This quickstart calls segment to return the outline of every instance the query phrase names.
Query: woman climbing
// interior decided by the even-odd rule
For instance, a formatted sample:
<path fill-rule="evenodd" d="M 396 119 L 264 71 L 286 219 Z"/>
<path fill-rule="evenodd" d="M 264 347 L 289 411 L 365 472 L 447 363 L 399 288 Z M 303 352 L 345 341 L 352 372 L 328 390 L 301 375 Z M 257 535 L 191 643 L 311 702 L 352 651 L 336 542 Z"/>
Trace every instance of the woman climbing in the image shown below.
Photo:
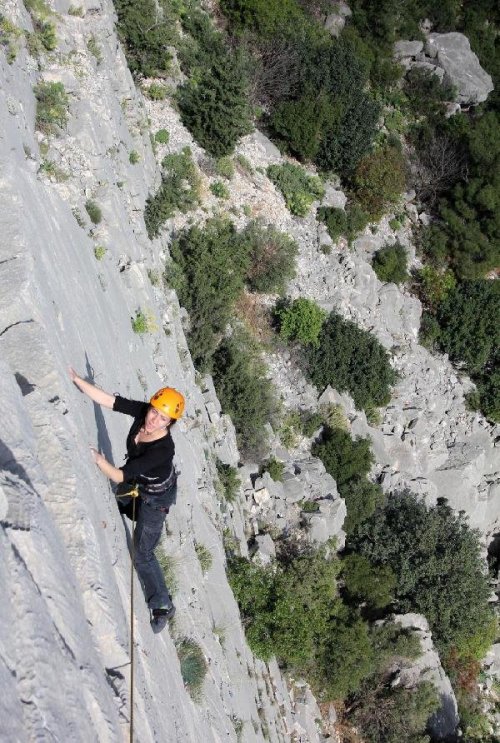
<path fill-rule="evenodd" d="M 164 522 L 170 506 L 175 501 L 177 476 L 173 463 L 175 449 L 170 429 L 184 412 L 185 400 L 181 393 L 170 387 L 162 388 L 152 396 L 149 403 L 127 399 L 107 393 L 82 378 L 70 367 L 70 378 L 79 389 L 98 405 L 133 417 L 134 421 L 127 436 L 127 460 L 121 468 L 114 467 L 97 449 L 91 448 L 94 461 L 103 473 L 116 484 L 124 483 L 138 486 L 139 496 L 136 500 L 136 527 L 134 535 L 135 565 L 143 585 L 145 597 L 150 610 L 153 630 L 158 631 L 164 627 L 167 620 L 174 616 L 175 609 L 165 583 L 163 573 L 153 552 L 160 539 Z M 120 504 L 120 512 L 130 514 L 130 497 L 128 505 Z"/>

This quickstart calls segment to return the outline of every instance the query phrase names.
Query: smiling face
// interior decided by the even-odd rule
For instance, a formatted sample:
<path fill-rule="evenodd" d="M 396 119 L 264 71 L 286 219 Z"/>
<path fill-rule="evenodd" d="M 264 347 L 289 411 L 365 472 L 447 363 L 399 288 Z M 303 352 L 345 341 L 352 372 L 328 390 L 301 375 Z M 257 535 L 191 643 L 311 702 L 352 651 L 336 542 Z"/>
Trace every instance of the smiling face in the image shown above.
<path fill-rule="evenodd" d="M 166 430 L 172 419 L 168 416 L 163 414 L 152 406 L 150 406 L 146 414 L 144 425 L 144 429 L 145 433 L 150 434 L 156 433 L 162 430 Z"/>

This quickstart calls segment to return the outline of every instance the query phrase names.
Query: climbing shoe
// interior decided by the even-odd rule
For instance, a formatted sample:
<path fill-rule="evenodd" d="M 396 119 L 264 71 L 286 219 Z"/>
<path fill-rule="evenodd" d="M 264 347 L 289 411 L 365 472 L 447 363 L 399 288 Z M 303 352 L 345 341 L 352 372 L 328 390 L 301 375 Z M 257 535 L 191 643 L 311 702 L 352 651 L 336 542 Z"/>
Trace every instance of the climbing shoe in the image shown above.
<path fill-rule="evenodd" d="M 151 625 L 154 633 L 158 633 L 165 627 L 169 620 L 173 618 L 175 614 L 175 606 L 170 601 L 169 605 L 151 610 Z"/>

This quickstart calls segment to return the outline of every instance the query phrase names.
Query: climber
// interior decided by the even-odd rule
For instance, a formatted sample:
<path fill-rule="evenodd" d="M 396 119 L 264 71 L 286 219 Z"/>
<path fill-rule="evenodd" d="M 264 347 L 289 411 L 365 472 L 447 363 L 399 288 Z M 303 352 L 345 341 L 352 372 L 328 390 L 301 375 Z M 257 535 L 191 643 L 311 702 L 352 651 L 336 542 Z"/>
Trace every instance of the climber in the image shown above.
<path fill-rule="evenodd" d="M 185 400 L 181 393 L 170 387 L 161 388 L 152 396 L 149 403 L 131 400 L 107 393 L 81 378 L 71 366 L 69 372 L 71 379 L 77 387 L 98 405 L 133 417 L 134 421 L 127 436 L 127 456 L 125 464 L 120 468 L 113 466 L 96 448 L 91 447 L 93 459 L 102 472 L 116 484 L 138 485 L 139 496 L 136 500 L 136 527 L 134 535 L 135 565 L 143 585 L 145 597 L 151 613 L 151 622 L 154 631 L 160 631 L 174 615 L 175 609 L 165 583 L 163 573 L 154 553 L 161 536 L 163 525 L 170 506 L 175 501 L 177 476 L 173 463 L 175 449 L 170 430 L 184 412 Z M 120 511 L 130 516 L 130 497 L 129 504 L 119 504 Z"/>

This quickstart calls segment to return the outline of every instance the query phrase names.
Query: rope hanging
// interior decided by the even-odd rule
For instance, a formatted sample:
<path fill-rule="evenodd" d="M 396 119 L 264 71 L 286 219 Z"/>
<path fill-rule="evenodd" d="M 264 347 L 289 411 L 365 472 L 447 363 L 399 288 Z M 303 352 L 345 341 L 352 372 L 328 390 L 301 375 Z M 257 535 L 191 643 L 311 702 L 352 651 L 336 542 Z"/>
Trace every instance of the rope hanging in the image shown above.
<path fill-rule="evenodd" d="M 130 654 L 131 662 L 130 685 L 130 733 L 129 742 L 133 743 L 134 706 L 134 610 L 134 574 L 135 552 L 135 538 L 136 496 L 132 496 L 132 539 L 131 562 L 131 585 L 130 594 L 131 598 L 130 605 Z"/>

